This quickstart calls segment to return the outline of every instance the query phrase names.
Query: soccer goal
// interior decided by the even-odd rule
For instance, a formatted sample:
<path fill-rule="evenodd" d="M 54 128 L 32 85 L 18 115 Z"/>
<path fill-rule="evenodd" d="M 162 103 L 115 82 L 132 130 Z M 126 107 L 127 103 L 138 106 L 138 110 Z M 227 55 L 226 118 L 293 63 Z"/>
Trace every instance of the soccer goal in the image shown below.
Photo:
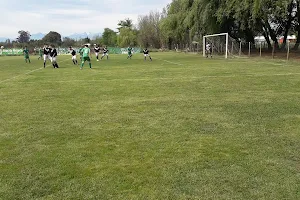
<path fill-rule="evenodd" d="M 214 56 L 219 55 L 219 56 L 223 56 L 227 59 L 229 57 L 241 56 L 241 43 L 230 37 L 228 33 L 221 33 L 219 34 L 207 35 L 203 37 L 203 57 L 207 56 L 207 54 L 210 54 Z"/>

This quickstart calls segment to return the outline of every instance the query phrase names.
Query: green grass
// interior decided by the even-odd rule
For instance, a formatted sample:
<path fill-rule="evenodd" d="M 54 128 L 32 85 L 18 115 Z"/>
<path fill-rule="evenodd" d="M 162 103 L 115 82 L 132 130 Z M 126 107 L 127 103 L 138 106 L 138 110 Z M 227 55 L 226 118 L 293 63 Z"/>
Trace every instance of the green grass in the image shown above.
<path fill-rule="evenodd" d="M 298 63 L 271 60 L 249 59 L 204 59 L 197 55 L 165 53 L 153 54 L 154 62 L 144 62 L 142 55 L 135 55 L 132 60 L 126 60 L 126 55 L 112 55 L 109 61 L 94 62 L 92 71 L 86 64 L 83 70 L 72 64 L 70 56 L 59 56 L 60 69 L 47 68 L 42 70 L 42 62 L 32 56 L 32 64 L 25 64 L 21 57 L 0 57 L 0 199 L 6 200 L 11 199 L 273 199 L 300 199 L 300 68 Z"/>

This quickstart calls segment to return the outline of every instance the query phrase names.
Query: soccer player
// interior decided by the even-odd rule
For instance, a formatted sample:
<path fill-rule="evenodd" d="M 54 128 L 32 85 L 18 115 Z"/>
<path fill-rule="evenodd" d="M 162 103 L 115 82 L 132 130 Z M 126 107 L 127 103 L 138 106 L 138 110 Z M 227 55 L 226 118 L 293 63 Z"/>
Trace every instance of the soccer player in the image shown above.
<path fill-rule="evenodd" d="M 152 59 L 150 55 L 149 56 L 149 51 L 146 47 L 143 51 L 144 55 L 144 59 L 146 62 L 146 58 L 149 57 L 152 62 Z"/>
<path fill-rule="evenodd" d="M 45 44 L 43 49 L 43 53 L 44 55 L 43 54 L 44 62 L 44 69 L 46 66 L 46 62 L 48 58 L 51 62 L 50 53 L 50 49 L 47 44 Z"/>
<path fill-rule="evenodd" d="M 212 49 L 211 44 L 208 43 L 206 46 L 206 57 L 207 59 L 209 54 L 212 59 Z"/>
<path fill-rule="evenodd" d="M 84 45 L 79 49 L 80 59 L 82 62 L 83 51 Z"/>
<path fill-rule="evenodd" d="M 71 53 L 72 57 L 72 60 L 74 64 L 75 65 L 79 64 L 78 63 L 76 55 L 76 51 L 71 47 L 70 48 Z"/>
<path fill-rule="evenodd" d="M 40 48 L 37 50 L 39 51 L 39 55 L 38 60 L 42 59 L 43 55 L 43 50 L 44 49 Z"/>
<path fill-rule="evenodd" d="M 108 53 L 109 51 L 106 46 L 105 46 L 103 50 L 103 54 L 101 58 L 101 61 L 106 55 L 108 61 L 109 57 Z"/>
<path fill-rule="evenodd" d="M 58 64 L 57 63 L 57 59 L 56 58 L 58 54 L 57 55 L 57 51 L 54 46 L 50 46 L 49 50 L 50 48 L 50 55 L 52 64 L 54 68 L 59 68 Z"/>
<path fill-rule="evenodd" d="M 128 51 L 128 55 L 127 59 L 129 59 L 130 58 L 131 60 L 132 56 L 132 51 L 133 49 L 129 46 L 127 50 Z"/>
<path fill-rule="evenodd" d="M 88 60 L 90 69 L 92 68 L 91 61 L 90 57 L 91 57 L 90 47 L 89 49 L 88 45 L 85 45 L 85 46 L 82 50 L 83 55 L 81 63 L 81 65 L 80 69 L 82 70 L 82 69 L 86 60 L 87 62 Z"/>
<path fill-rule="evenodd" d="M 94 50 L 97 60 L 98 61 L 99 61 L 99 57 L 100 47 L 97 45 L 95 45 Z"/>
<path fill-rule="evenodd" d="M 27 47 L 26 45 L 23 51 L 26 64 L 27 62 L 32 63 L 30 62 L 29 53 L 29 49 L 28 51 Z"/>

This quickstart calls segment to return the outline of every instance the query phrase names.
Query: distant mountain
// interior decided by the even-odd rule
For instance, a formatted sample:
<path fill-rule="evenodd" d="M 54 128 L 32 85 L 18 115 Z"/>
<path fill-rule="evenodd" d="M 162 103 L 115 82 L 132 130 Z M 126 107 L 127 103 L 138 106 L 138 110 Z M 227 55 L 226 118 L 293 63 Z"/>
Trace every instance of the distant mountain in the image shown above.
<path fill-rule="evenodd" d="M 7 38 L 8 39 L 12 40 L 10 38 L 4 37 L 0 37 L 0 42 L 6 42 Z"/>
<path fill-rule="evenodd" d="M 67 37 L 77 40 L 86 38 L 87 37 L 91 39 L 95 39 L 98 36 L 102 36 L 102 33 L 97 33 L 85 32 L 83 33 L 75 33 L 68 36 L 62 36 L 62 38 Z M 31 35 L 30 39 L 35 40 L 40 40 L 47 34 L 41 33 L 34 33 L 36 34 L 31 34 Z M 15 39 L 4 37 L 0 37 L 0 42 L 4 42 L 8 39 L 12 40 L 11 41 Z"/>
<path fill-rule="evenodd" d="M 35 33 L 37 34 L 32 34 L 30 38 L 34 40 L 38 40 L 42 39 L 45 35 L 46 34 L 40 33 Z"/>
<path fill-rule="evenodd" d="M 82 33 L 75 33 L 68 36 L 64 36 L 64 37 L 68 37 L 76 40 L 83 39 L 89 37 L 87 38 L 93 39 L 98 36 L 100 36 L 103 34 L 101 33 L 95 33 L 86 32 Z"/>

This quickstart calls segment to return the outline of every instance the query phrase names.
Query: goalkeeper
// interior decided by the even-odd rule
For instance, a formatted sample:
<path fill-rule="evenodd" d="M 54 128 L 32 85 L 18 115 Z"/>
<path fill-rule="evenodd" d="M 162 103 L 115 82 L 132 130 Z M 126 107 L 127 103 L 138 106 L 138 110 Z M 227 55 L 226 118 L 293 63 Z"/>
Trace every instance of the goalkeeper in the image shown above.
<path fill-rule="evenodd" d="M 212 59 L 212 48 L 211 44 L 208 43 L 206 46 L 206 58 L 210 57 L 209 56 L 209 54 Z"/>

